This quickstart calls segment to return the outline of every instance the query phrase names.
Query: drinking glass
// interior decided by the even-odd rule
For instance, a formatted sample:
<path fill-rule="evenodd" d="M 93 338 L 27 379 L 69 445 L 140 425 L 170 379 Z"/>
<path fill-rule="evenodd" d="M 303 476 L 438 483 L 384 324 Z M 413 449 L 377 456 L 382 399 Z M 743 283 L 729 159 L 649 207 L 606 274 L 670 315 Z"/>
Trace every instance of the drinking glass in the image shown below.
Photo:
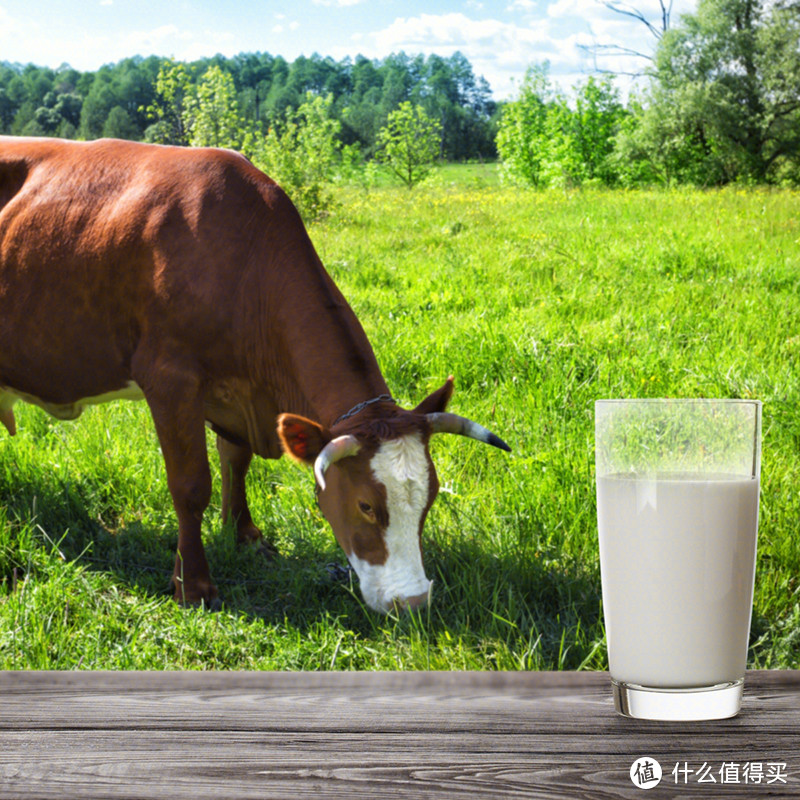
<path fill-rule="evenodd" d="M 739 712 L 745 672 L 754 585 L 760 469 L 761 402 L 753 400 L 600 400 L 595 403 L 597 507 L 603 606 L 615 709 L 625 716 L 650 719 L 691 720 L 728 718 Z"/>

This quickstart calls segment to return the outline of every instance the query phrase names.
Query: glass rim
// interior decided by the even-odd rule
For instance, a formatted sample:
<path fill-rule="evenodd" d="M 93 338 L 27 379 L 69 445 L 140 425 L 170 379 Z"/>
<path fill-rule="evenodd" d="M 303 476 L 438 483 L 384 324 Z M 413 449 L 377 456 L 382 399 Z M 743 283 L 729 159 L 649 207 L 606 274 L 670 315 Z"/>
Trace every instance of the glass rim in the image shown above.
<path fill-rule="evenodd" d="M 752 399 L 730 398 L 609 398 L 607 399 L 598 399 L 594 401 L 595 406 L 602 404 L 632 404 L 715 404 L 738 405 L 748 405 L 763 406 L 762 400 Z"/>

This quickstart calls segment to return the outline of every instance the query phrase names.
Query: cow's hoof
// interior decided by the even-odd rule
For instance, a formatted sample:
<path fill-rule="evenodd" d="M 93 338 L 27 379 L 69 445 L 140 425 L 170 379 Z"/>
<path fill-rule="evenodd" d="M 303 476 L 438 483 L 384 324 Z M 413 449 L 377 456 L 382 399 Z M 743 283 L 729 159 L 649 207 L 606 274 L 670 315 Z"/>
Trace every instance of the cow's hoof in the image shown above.
<path fill-rule="evenodd" d="M 260 544 L 263 539 L 263 535 L 260 529 L 251 522 L 240 525 L 237 529 L 237 544 L 241 545 L 256 544 Z"/>
<path fill-rule="evenodd" d="M 255 525 L 251 524 L 244 526 L 237 531 L 237 544 L 240 546 L 253 546 L 257 554 L 261 557 L 267 560 L 273 560 L 278 556 L 278 551 L 274 544 L 263 537 L 262 532 Z"/>
<path fill-rule="evenodd" d="M 218 596 L 217 588 L 212 583 L 204 581 L 191 584 L 187 582 L 183 584 L 179 580 L 173 579 L 174 594 L 173 595 L 175 602 L 184 606 L 198 606 L 202 605 L 207 609 L 214 611 L 221 607 L 221 602 Z"/>
<path fill-rule="evenodd" d="M 266 560 L 271 561 L 275 560 L 278 555 L 278 551 L 275 545 L 271 542 L 263 538 L 256 546 L 256 552 L 258 555 Z"/>

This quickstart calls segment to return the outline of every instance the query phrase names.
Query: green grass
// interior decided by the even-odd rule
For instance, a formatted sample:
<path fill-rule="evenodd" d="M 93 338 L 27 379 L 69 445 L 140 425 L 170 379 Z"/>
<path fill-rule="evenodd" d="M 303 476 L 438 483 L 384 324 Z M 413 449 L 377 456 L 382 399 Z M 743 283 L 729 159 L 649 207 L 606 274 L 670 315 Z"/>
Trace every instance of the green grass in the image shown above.
<path fill-rule="evenodd" d="M 252 514 L 280 553 L 273 563 L 234 546 L 232 532 L 219 524 L 219 480 L 205 522 L 206 551 L 225 606 L 219 614 L 175 606 L 166 592 L 176 545 L 175 521 L 153 427 L 144 404 L 119 403 L 90 410 L 76 423 L 57 423 L 36 409 L 17 405 L 18 437 L 0 436 L 0 668 L 545 669 L 606 669 L 593 484 L 593 401 L 605 397 L 755 397 L 764 401 L 761 522 L 749 667 L 800 668 L 800 376 L 800 194 L 786 191 L 529 192 L 500 186 L 490 165 L 444 169 L 423 188 L 339 189 L 341 207 L 310 230 L 321 256 L 367 330 L 392 391 L 403 404 L 412 406 L 454 373 L 457 388 L 450 408 L 487 425 L 514 447 L 512 456 L 458 437 L 434 438 L 432 452 L 443 489 L 425 525 L 424 552 L 427 574 L 435 580 L 434 604 L 422 614 L 381 617 L 362 606 L 356 585 L 330 577 L 326 564 L 346 561 L 314 504 L 311 473 L 285 461 L 256 461 L 249 476 Z"/>

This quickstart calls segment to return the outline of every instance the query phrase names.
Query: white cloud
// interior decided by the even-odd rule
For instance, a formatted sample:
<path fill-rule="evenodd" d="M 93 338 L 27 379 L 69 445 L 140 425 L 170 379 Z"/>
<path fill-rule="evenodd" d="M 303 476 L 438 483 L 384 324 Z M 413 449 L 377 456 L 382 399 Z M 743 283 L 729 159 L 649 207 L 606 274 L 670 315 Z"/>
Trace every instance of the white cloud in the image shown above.
<path fill-rule="evenodd" d="M 191 61 L 201 59 L 217 53 L 232 55 L 236 48 L 237 41 L 233 32 L 206 30 L 196 31 L 180 28 L 172 23 L 149 30 L 139 31 L 131 31 L 114 39 L 106 37 L 87 38 L 80 48 L 72 47 L 73 53 L 79 49 L 87 60 L 110 60 L 100 54 L 110 51 L 134 55 L 148 55 L 171 56 L 178 60 Z"/>
<path fill-rule="evenodd" d="M 614 11 L 601 0 L 555 0 L 547 6 L 547 14 L 555 26 L 562 27 L 568 26 L 573 27 L 576 19 L 582 22 L 585 35 L 580 41 L 576 40 L 575 45 L 583 45 L 586 49 L 582 50 L 586 70 L 590 72 L 597 68 L 620 73 L 617 84 L 625 92 L 631 87 L 632 80 L 624 75 L 641 73 L 648 63 L 645 59 L 620 52 L 616 54 L 597 52 L 596 57 L 592 55 L 592 47 L 598 45 L 607 45 L 630 49 L 647 54 L 653 53 L 656 46 L 656 38 L 641 21 Z M 661 4 L 656 0 L 638 0 L 627 7 L 639 10 L 658 30 L 661 26 Z M 682 15 L 695 9 L 695 0 L 675 0 L 672 6 L 672 24 L 676 24 Z M 626 8 L 624 0 L 619 5 Z"/>
<path fill-rule="evenodd" d="M 132 31 L 122 36 L 122 46 L 121 51 L 131 55 L 136 54 L 148 55 L 152 53 L 163 54 L 166 48 L 174 48 L 178 45 L 184 45 L 191 42 L 194 37 L 191 32 L 179 29 L 175 24 L 168 24 L 146 31 Z"/>
<path fill-rule="evenodd" d="M 547 6 L 547 13 L 549 17 L 573 22 L 577 19 L 582 21 L 595 36 L 612 36 L 626 41 L 628 45 L 650 46 L 654 41 L 643 23 L 629 16 L 614 11 L 601 0 L 556 0 Z M 662 12 L 660 4 L 654 0 L 639 0 L 629 5 L 623 1 L 619 3 L 620 8 L 629 10 L 634 8 L 642 13 L 655 27 L 660 29 Z M 694 0 L 675 0 L 673 4 L 672 17 L 673 24 L 677 23 L 680 15 L 692 10 L 695 5 Z"/>
<path fill-rule="evenodd" d="M 423 14 L 412 18 L 398 18 L 388 28 L 373 34 L 377 46 L 387 51 L 392 49 L 421 47 L 432 50 L 441 47 L 453 51 L 468 46 L 473 52 L 490 53 L 502 53 L 507 47 L 516 50 L 547 42 L 549 32 L 546 20 L 526 27 L 506 23 L 492 19 L 472 20 L 460 12 L 440 15 Z"/>
<path fill-rule="evenodd" d="M 272 27 L 271 32 L 275 34 L 279 34 L 284 32 L 284 26 L 279 24 Z"/>
<path fill-rule="evenodd" d="M 602 6 L 597 0 L 556 0 L 556 2 L 550 3 L 547 8 L 547 14 L 551 17 L 577 16 L 583 19 L 587 16 L 597 16 Z"/>
<path fill-rule="evenodd" d="M 344 7 L 355 6 L 365 1 L 363 0 L 312 0 L 314 5 L 323 6 L 331 6 Z"/>
<path fill-rule="evenodd" d="M 122 30 L 116 33 L 96 33 L 89 30 L 79 33 L 72 30 L 53 27 L 48 28 L 45 20 L 28 18 L 23 20 L 12 16 L 0 4 L 0 53 L 5 61 L 25 63 L 32 62 L 39 65 L 55 67 L 65 62 L 80 70 L 96 70 L 100 64 L 111 63 L 133 55 L 172 56 L 179 60 L 191 61 L 221 52 L 231 56 L 241 50 L 240 40 L 230 32 L 207 29 L 192 30 L 172 24 L 157 25 L 150 29 Z"/>
<path fill-rule="evenodd" d="M 608 41 L 628 42 L 642 41 L 645 32 L 640 23 L 625 18 L 605 8 L 599 0 L 554 0 L 535 15 L 527 12 L 534 7 L 530 0 L 514 0 L 513 6 L 525 12 L 524 22 L 512 22 L 494 18 L 476 18 L 460 12 L 400 17 L 384 28 L 368 33 L 352 33 L 350 39 L 353 44 L 332 49 L 332 55 L 339 58 L 353 54 L 353 47 L 367 57 L 383 58 L 390 53 L 403 51 L 410 55 L 435 53 L 446 57 L 459 50 L 471 63 L 475 74 L 488 80 L 497 99 L 505 99 L 515 95 L 528 67 L 547 61 L 550 65 L 550 76 L 553 83 L 566 91 L 595 71 L 596 67 L 591 54 L 591 45 Z M 632 72 L 642 68 L 642 61 L 621 56 L 605 59 L 600 67 Z M 623 92 L 627 91 L 630 81 L 622 77 L 617 83 Z M 685 5 L 694 0 L 676 0 Z"/>
<path fill-rule="evenodd" d="M 219 53 L 229 56 L 241 51 L 238 38 L 233 33 L 222 31 L 215 31 L 207 30 L 197 34 L 190 33 L 189 38 L 182 42 L 177 42 L 174 53 L 176 58 L 180 60 L 191 61 L 202 59 L 214 54 Z"/>
<path fill-rule="evenodd" d="M 4 7 L 0 6 L 0 43 L 15 36 L 21 31 L 21 27 L 18 21 L 8 13 L 8 12 Z"/>
<path fill-rule="evenodd" d="M 554 63 L 559 56 L 562 42 L 553 40 L 550 20 L 546 18 L 531 21 L 529 25 L 519 25 L 491 18 L 473 19 L 458 11 L 442 15 L 422 14 L 416 17 L 398 18 L 386 28 L 363 36 L 359 39 L 360 52 L 367 56 L 382 57 L 392 52 L 404 51 L 410 55 L 418 53 L 448 56 L 459 50 L 470 62 L 477 77 L 483 75 L 489 82 L 496 96 L 500 98 L 514 94 L 515 81 L 519 81 L 530 64 L 548 60 Z M 339 56 L 347 54 L 340 47 Z"/>

